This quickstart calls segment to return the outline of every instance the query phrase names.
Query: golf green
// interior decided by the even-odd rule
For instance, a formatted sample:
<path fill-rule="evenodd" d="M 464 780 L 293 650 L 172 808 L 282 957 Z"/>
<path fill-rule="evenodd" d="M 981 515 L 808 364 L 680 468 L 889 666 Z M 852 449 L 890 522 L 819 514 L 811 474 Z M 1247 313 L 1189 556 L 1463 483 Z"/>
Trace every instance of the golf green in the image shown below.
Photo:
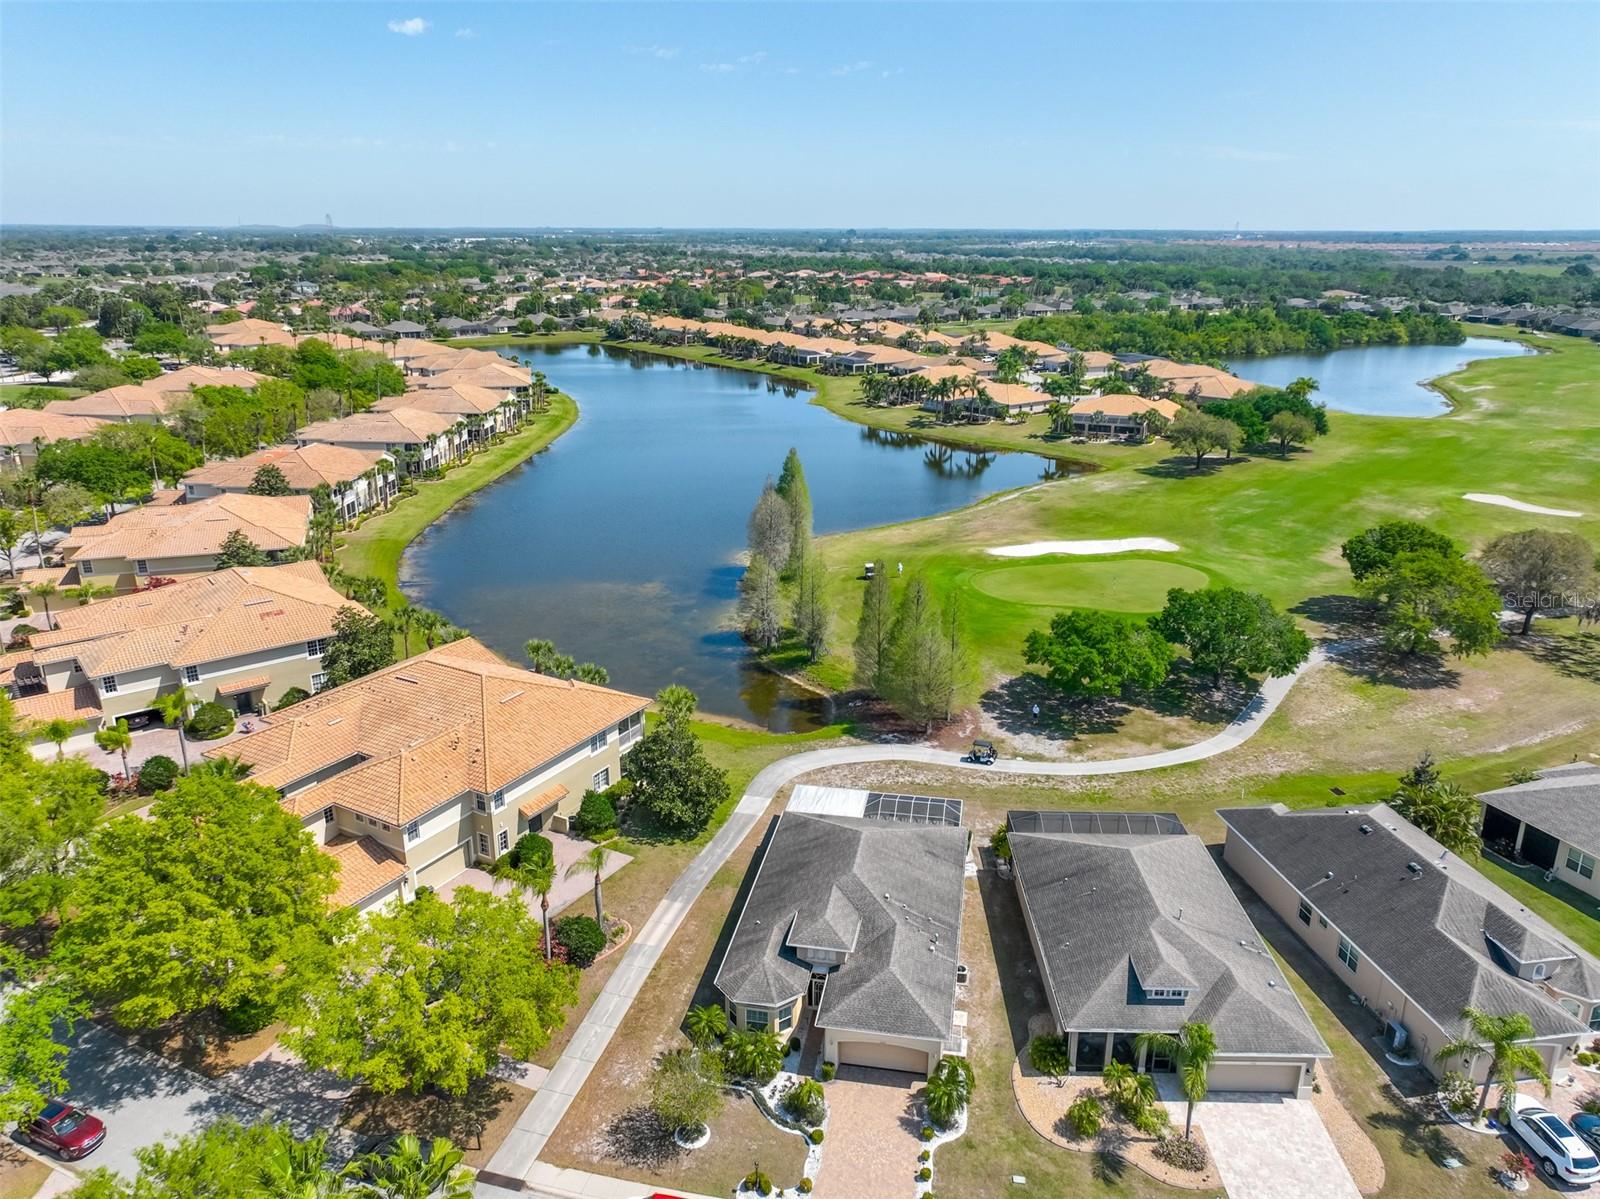
<path fill-rule="evenodd" d="M 1167 561 L 1126 558 L 1079 561 L 1055 560 L 996 568 L 973 575 L 972 584 L 981 592 L 993 598 L 1018 603 L 1064 608 L 1077 607 L 1136 613 L 1156 612 L 1164 606 L 1169 588 L 1204 589 L 1211 581 L 1204 571 Z"/>

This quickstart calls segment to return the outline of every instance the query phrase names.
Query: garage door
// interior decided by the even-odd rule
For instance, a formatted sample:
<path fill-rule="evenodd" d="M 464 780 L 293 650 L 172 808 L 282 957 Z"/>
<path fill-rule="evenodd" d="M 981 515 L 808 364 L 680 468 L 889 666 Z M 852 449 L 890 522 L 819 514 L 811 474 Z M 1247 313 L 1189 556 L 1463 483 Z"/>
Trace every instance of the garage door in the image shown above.
<path fill-rule="evenodd" d="M 924 1076 L 928 1069 L 928 1055 L 926 1051 L 908 1047 L 868 1042 L 840 1042 L 838 1048 L 840 1065 L 852 1065 L 911 1072 Z"/>
<path fill-rule="evenodd" d="M 454 848 L 433 861 L 419 868 L 417 872 L 417 884 L 436 887 L 449 880 L 471 865 L 470 839 L 463 841 Z"/>
<path fill-rule="evenodd" d="M 1293 1093 L 1298 1090 L 1301 1076 L 1300 1063 L 1268 1063 L 1219 1061 L 1212 1064 L 1208 1072 L 1208 1090 L 1214 1092 L 1260 1092 Z"/>

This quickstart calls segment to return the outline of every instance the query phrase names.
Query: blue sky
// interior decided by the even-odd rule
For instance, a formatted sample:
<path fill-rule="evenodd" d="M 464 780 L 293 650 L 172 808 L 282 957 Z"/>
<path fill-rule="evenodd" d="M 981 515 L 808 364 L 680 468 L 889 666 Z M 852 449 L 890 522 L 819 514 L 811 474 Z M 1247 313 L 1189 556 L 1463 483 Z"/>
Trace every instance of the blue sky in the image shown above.
<path fill-rule="evenodd" d="M 1353 229 L 1600 228 L 1600 4 L 858 4 L 248 3 L 6 3 L 0 6 L 0 219 L 8 223 L 297 224 L 332 219 L 342 226 L 706 226 Z"/>

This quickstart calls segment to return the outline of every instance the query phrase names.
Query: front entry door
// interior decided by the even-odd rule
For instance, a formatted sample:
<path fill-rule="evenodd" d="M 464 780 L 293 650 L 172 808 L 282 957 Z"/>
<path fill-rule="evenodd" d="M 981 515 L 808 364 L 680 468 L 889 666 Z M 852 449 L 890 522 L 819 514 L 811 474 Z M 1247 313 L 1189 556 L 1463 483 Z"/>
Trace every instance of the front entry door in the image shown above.
<path fill-rule="evenodd" d="M 807 1000 L 808 1006 L 814 1009 L 819 1005 L 824 991 L 827 978 L 827 973 L 813 973 L 810 979 Z"/>

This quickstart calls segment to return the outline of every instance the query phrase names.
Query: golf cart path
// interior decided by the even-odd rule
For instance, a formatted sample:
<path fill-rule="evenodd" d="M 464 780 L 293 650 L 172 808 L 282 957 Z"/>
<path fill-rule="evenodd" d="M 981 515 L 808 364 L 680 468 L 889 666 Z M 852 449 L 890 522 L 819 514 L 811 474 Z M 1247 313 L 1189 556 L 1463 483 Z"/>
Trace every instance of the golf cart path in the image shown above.
<path fill-rule="evenodd" d="M 1249 740 L 1273 713 L 1301 676 L 1326 661 L 1326 653 L 1319 647 L 1293 674 L 1268 680 L 1228 726 L 1211 737 L 1190 746 L 1124 758 L 1072 763 L 1003 759 L 987 767 L 968 763 L 959 752 L 923 745 L 853 745 L 800 752 L 770 764 L 756 775 L 731 815 L 674 883 L 642 926 L 574 1034 L 572 1040 L 489 1163 L 478 1189 L 479 1199 L 496 1199 L 512 1180 L 525 1180 L 526 1189 L 546 1195 L 607 1196 L 619 1193 L 617 1180 L 558 1168 L 537 1160 L 603 1053 L 661 954 L 710 879 L 762 818 L 780 789 L 800 776 L 827 767 L 878 762 L 914 762 L 984 772 L 1051 777 L 1101 776 L 1151 770 L 1203 760 L 1223 753 Z"/>

